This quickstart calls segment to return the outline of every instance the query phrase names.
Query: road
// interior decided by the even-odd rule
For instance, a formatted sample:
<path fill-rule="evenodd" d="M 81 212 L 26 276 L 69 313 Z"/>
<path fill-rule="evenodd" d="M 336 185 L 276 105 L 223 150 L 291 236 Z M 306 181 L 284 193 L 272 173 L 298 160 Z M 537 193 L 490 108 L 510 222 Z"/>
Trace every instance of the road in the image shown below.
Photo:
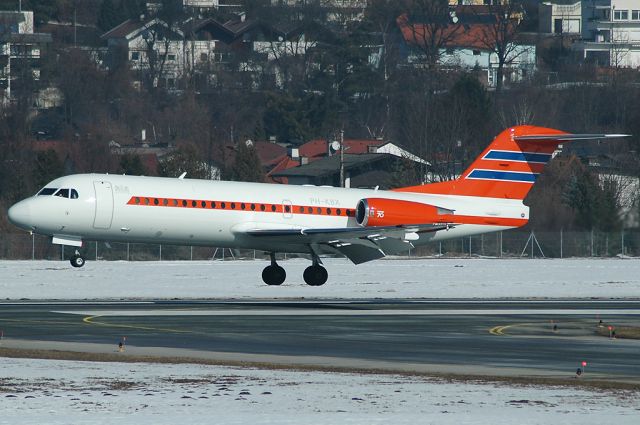
<path fill-rule="evenodd" d="M 79 303 L 63 302 L 30 302 L 0 303 L 0 328 L 4 334 L 3 346 L 33 348 L 36 340 L 41 348 L 48 348 L 95 351 L 98 346 L 112 351 L 124 336 L 127 353 L 181 356 L 312 365 L 491 375 L 567 376 L 573 374 L 582 361 L 587 361 L 586 374 L 604 379 L 640 382 L 640 341 L 605 338 L 596 334 L 599 321 L 620 325 L 640 325 L 640 301 L 557 300 L 553 301 L 400 300 L 312 301 L 218 301 L 167 301 Z"/>

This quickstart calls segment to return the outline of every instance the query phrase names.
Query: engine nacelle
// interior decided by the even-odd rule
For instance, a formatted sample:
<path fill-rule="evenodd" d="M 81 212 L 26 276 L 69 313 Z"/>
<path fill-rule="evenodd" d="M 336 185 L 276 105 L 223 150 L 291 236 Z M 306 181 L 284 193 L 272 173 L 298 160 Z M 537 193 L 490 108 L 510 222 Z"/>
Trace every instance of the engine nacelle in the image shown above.
<path fill-rule="evenodd" d="M 401 200 L 381 198 L 366 198 L 360 200 L 357 205 L 355 218 L 358 225 L 365 227 L 376 226 L 393 226 L 409 224 L 417 224 L 444 223 L 449 222 L 453 211 L 428 204 L 416 202 Z"/>

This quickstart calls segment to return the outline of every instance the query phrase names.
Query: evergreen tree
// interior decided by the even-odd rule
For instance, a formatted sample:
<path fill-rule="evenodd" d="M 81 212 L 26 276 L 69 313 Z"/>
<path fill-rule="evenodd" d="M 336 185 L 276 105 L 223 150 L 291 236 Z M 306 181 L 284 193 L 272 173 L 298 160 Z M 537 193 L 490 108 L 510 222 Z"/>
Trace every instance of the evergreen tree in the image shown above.
<path fill-rule="evenodd" d="M 119 172 L 128 175 L 143 175 L 147 174 L 146 169 L 139 155 L 131 154 L 126 154 L 121 156 L 119 166 Z"/>
<path fill-rule="evenodd" d="M 237 181 L 256 182 L 264 182 L 264 173 L 257 153 L 252 143 L 247 142 L 245 143 L 239 143 L 236 152 L 235 160 L 231 169 L 229 172 L 229 177 L 233 180 Z"/>
<path fill-rule="evenodd" d="M 201 159 L 195 147 L 189 145 L 185 145 L 166 155 L 160 161 L 158 167 L 158 175 L 164 177 L 177 177 L 186 171 L 189 178 L 198 179 L 205 179 L 209 177 L 208 166 Z"/>
<path fill-rule="evenodd" d="M 33 173 L 34 179 L 34 184 L 39 188 L 56 178 L 61 177 L 64 173 L 64 165 L 54 150 L 48 149 L 49 150 L 38 152 L 35 156 L 35 161 Z"/>
<path fill-rule="evenodd" d="M 123 22 L 123 15 L 121 9 L 117 8 L 113 0 L 103 0 L 98 13 L 97 23 L 99 27 L 104 31 L 108 31 Z"/>

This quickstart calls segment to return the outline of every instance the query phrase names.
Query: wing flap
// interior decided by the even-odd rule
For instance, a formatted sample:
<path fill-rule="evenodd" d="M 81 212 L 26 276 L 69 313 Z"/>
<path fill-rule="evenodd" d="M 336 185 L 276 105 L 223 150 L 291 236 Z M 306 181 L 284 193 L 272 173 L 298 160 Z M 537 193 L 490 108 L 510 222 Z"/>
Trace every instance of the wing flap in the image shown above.
<path fill-rule="evenodd" d="M 363 244 L 358 241 L 351 242 L 347 241 L 343 242 L 339 242 L 327 243 L 330 246 L 348 258 L 350 259 L 355 265 L 385 257 L 385 253 L 374 244 L 372 244 L 373 246 L 367 244 Z"/>

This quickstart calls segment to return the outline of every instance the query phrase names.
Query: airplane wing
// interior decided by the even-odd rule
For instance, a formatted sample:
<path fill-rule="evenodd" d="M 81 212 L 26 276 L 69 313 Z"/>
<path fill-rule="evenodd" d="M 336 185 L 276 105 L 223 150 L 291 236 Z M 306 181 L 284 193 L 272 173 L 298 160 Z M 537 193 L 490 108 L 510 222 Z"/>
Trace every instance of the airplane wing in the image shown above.
<path fill-rule="evenodd" d="M 312 250 L 318 245 L 328 247 L 350 259 L 353 263 L 358 264 L 406 251 L 414 247 L 410 240 L 416 240 L 421 233 L 425 233 L 452 228 L 454 224 L 422 224 L 418 225 L 386 226 L 331 228 L 285 229 L 252 229 L 242 232 L 249 236 L 265 238 L 270 237 L 287 238 L 296 243 L 308 244 Z"/>

